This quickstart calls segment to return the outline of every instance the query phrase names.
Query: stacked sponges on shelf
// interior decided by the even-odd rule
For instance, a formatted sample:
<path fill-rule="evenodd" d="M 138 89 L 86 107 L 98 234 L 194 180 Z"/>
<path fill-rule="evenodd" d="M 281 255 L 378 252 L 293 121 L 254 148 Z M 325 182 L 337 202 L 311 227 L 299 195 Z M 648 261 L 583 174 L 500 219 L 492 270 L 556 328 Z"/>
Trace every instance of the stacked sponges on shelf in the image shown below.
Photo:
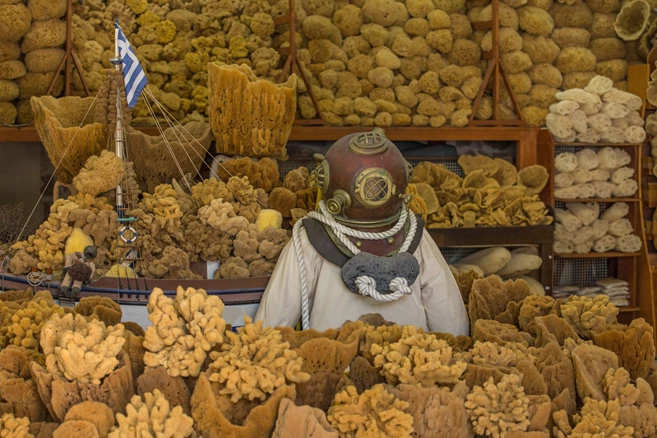
<path fill-rule="evenodd" d="M 555 138 L 556 142 L 569 143 L 579 142 L 586 143 L 642 143 L 646 137 L 646 133 L 643 127 L 644 122 L 639 112 L 643 105 L 643 100 L 634 94 L 614 88 L 614 82 L 605 76 L 596 76 L 583 88 L 573 88 L 556 94 L 556 99 L 560 102 L 550 105 L 550 112 L 546 118 L 546 125 Z"/>
<path fill-rule="evenodd" d="M 450 228 L 484 226 L 523 226 L 548 225 L 553 223 L 546 206 L 538 196 L 546 186 L 549 178 L 547 170 L 539 165 L 530 166 L 518 171 L 510 162 L 497 158 L 493 159 L 485 156 L 463 156 L 458 161 L 466 177 L 461 177 L 443 165 L 424 161 L 415 167 L 413 175 L 411 188 L 424 203 L 415 213 L 421 213 L 427 220 L 427 228 Z"/>
<path fill-rule="evenodd" d="M 571 296 L 586 297 L 593 298 L 600 295 L 607 296 L 614 305 L 618 307 L 625 307 L 629 305 L 630 294 L 629 287 L 629 282 L 611 277 L 599 280 L 597 280 L 593 286 L 556 286 L 553 296 L 556 299 L 567 299 Z"/>
<path fill-rule="evenodd" d="M 492 6 L 484 2 L 408 0 L 355 0 L 339 2 L 298 1 L 295 6 L 298 56 L 309 85 L 299 83 L 299 107 L 302 118 L 311 119 L 320 116 L 307 91 L 312 91 L 326 122 L 335 125 L 366 125 L 465 126 L 473 112 L 473 104 L 489 64 L 484 53 L 492 49 L 492 32 L 479 29 L 476 24 L 492 20 Z M 288 0 L 228 2 L 216 0 L 140 1 L 112 0 L 76 6 L 72 39 L 92 91 L 97 89 L 102 70 L 110 67 L 112 19 L 117 15 L 146 71 L 152 91 L 174 116 L 189 121 L 203 120 L 208 113 L 207 62 L 248 65 L 259 77 L 279 82 L 285 60 L 276 49 L 288 47 L 291 37 L 287 25 L 276 25 L 274 19 L 288 13 Z M 523 117 L 532 126 L 542 125 L 558 90 L 584 86 L 596 73 L 607 77 L 624 90 L 628 62 L 638 61 L 634 19 L 644 22 L 645 8 L 629 8 L 614 29 L 621 2 L 531 2 L 511 0 L 499 6 L 501 59 Z M 474 118 L 487 119 L 492 116 L 492 97 L 485 94 Z M 501 119 L 515 118 L 509 95 L 502 90 Z M 148 122 L 146 107 L 140 103 L 134 112 L 136 122 Z M 75 93 L 82 92 L 81 83 L 74 77 Z"/>
<path fill-rule="evenodd" d="M 55 74 L 66 52 L 62 48 L 66 40 L 66 23 L 62 19 L 66 12 L 67 4 L 66 0 L 47 1 L 35 0 L 28 2 L 19 1 L 1 2 L 0 10 L 0 125 L 27 124 L 32 122 L 32 112 L 30 106 L 30 97 L 46 95 L 49 87 L 53 82 L 52 95 L 58 95 L 64 89 L 64 81 L 61 75 L 55 79 Z"/>
<path fill-rule="evenodd" d="M 566 203 L 566 209 L 555 208 L 555 216 L 556 222 L 554 236 L 554 252 L 561 254 L 567 254 L 571 253 L 586 254 L 592 251 L 603 253 L 615 250 L 626 253 L 636 253 L 642 248 L 642 238 L 635 234 L 631 221 L 625 217 L 629 214 L 629 205 L 623 202 L 614 204 L 600 214 L 601 207 L 598 203 L 574 203 Z"/>
<path fill-rule="evenodd" d="M 598 150 L 589 148 L 581 150 L 575 153 L 569 152 L 560 153 L 555 158 L 555 177 L 554 182 L 555 190 L 554 194 L 557 199 L 577 199 L 623 197 L 632 197 L 638 189 L 638 183 L 633 177 L 635 173 L 634 168 L 628 166 L 631 162 L 631 157 L 624 149 L 607 147 Z"/>

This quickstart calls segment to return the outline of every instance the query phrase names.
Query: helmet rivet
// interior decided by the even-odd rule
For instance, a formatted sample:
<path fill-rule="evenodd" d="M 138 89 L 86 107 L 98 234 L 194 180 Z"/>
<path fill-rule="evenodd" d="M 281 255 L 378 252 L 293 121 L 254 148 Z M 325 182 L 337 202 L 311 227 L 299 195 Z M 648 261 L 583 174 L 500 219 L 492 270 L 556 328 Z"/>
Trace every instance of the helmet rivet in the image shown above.
<path fill-rule="evenodd" d="M 361 248 L 362 246 L 362 242 L 360 241 L 356 241 L 355 245 L 356 245 L 357 248 Z"/>
<path fill-rule="evenodd" d="M 387 240 L 388 244 L 392 245 L 394 243 L 394 239 L 393 237 L 389 237 Z"/>

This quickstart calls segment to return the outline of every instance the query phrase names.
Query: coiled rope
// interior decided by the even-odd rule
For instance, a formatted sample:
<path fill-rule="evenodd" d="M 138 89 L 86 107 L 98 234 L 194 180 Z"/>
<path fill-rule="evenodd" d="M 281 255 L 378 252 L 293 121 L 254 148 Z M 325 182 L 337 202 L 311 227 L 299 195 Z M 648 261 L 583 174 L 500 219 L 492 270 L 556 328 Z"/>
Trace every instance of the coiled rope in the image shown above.
<path fill-rule="evenodd" d="M 328 211 L 324 201 L 319 202 L 319 212 L 309 212 L 308 217 L 316 220 L 329 227 L 340 241 L 354 256 L 362 252 L 346 237 L 349 236 L 364 240 L 379 240 L 386 239 L 395 235 L 403 228 L 408 220 L 410 225 L 409 232 L 398 252 L 406 252 L 410 247 L 417 231 L 417 220 L 414 214 L 409 214 L 407 207 L 403 209 L 395 226 L 389 230 L 382 232 L 366 232 L 350 228 L 336 221 Z M 387 294 L 382 294 L 376 290 L 376 281 L 370 276 L 359 276 L 356 280 L 356 284 L 361 295 L 371 297 L 380 302 L 390 302 L 395 301 L 405 295 L 409 294 L 413 291 L 405 278 L 394 278 L 389 285 L 391 293 Z M 303 226 L 303 220 L 298 220 L 293 229 L 293 242 L 299 270 L 301 293 L 301 299 L 302 329 L 310 329 L 309 293 L 300 235 L 300 231 Z"/>

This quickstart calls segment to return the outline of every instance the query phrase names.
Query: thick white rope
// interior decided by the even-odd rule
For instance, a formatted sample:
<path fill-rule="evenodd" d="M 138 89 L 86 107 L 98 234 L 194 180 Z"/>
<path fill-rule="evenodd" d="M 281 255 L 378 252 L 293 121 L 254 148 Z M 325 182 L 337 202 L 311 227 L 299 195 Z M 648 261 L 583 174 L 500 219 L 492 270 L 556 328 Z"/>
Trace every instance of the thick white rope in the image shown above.
<path fill-rule="evenodd" d="M 338 239 L 355 255 L 361 252 L 345 235 L 367 240 L 381 240 L 395 235 L 405 225 L 406 221 L 410 220 L 409 232 L 398 252 L 406 252 L 411 245 L 417 231 L 417 220 L 414 214 L 409 214 L 408 209 L 404 208 L 396 225 L 389 230 L 379 233 L 370 233 L 352 229 L 340 224 L 328 213 L 324 201 L 319 201 L 320 212 L 310 212 L 308 216 L 330 227 Z M 390 302 L 395 301 L 405 295 L 412 293 L 412 289 L 405 278 L 394 278 L 389 285 L 391 293 L 387 294 L 382 294 L 376 290 L 376 282 L 371 276 L 360 276 L 355 280 L 361 296 L 371 297 L 380 302 Z M 301 243 L 300 232 L 304 222 L 300 219 L 293 228 L 293 241 L 299 272 L 301 295 L 301 303 L 302 329 L 310 329 L 309 292 Z"/>

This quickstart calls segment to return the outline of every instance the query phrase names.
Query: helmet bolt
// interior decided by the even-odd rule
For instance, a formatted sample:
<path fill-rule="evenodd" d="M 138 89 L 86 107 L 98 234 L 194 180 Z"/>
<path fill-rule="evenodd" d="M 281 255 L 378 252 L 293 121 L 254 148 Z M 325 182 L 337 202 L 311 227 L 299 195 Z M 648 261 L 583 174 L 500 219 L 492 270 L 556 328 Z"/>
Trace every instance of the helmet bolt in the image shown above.
<path fill-rule="evenodd" d="M 393 244 L 395 239 L 392 237 L 390 237 L 387 239 L 387 243 L 391 245 Z"/>
<path fill-rule="evenodd" d="M 356 245 L 357 248 L 361 248 L 362 246 L 362 242 L 360 241 L 356 241 L 355 245 Z"/>

